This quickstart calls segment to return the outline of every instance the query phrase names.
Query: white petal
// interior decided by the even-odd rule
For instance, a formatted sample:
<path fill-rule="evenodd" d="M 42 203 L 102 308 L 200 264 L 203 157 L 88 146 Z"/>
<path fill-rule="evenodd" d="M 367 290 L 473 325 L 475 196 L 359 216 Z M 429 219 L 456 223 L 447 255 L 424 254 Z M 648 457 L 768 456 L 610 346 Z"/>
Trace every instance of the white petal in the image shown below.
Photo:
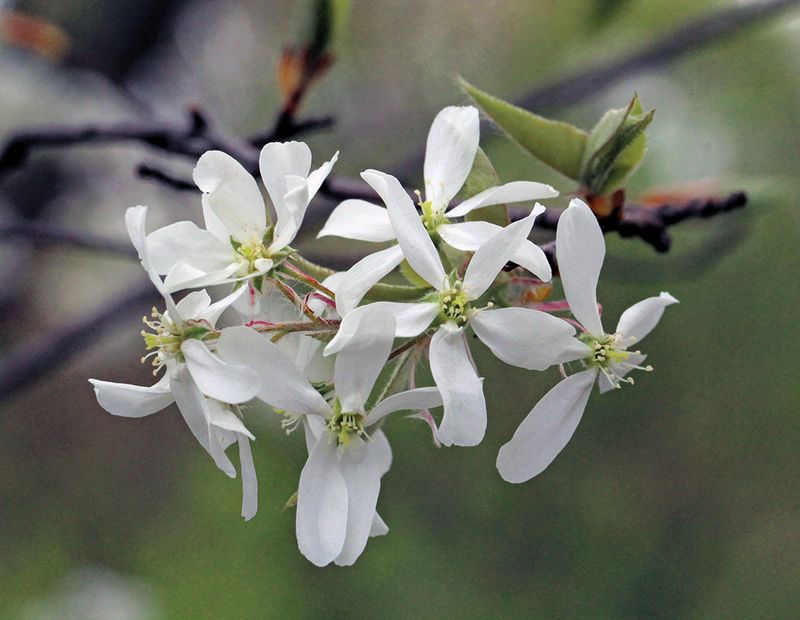
<path fill-rule="evenodd" d="M 487 189 L 462 202 L 447 212 L 447 217 L 463 217 L 472 210 L 487 206 L 550 198 L 558 196 L 559 192 L 552 187 L 542 183 L 522 181 L 516 181 Z"/>
<path fill-rule="evenodd" d="M 348 512 L 346 538 L 340 554 L 334 560 L 337 565 L 342 566 L 352 565 L 362 553 L 368 540 L 376 510 L 377 501 L 380 489 L 381 465 L 372 453 L 372 447 L 369 443 L 363 460 L 357 461 L 350 458 L 348 452 L 344 454 L 340 462 L 342 476 L 344 477 L 347 488 Z"/>
<path fill-rule="evenodd" d="M 499 226 L 488 222 L 479 221 L 440 225 L 437 229 L 438 233 L 447 244 L 459 250 L 474 252 L 493 235 L 503 229 Z M 552 276 L 551 267 L 543 251 L 532 242 L 525 239 L 510 256 L 510 260 L 526 269 L 544 281 L 549 280 Z"/>
<path fill-rule="evenodd" d="M 198 187 L 205 193 L 209 208 L 235 239 L 242 242 L 246 242 L 256 239 L 260 240 L 266 227 L 266 212 L 263 200 L 255 179 L 232 157 L 220 151 L 208 151 L 201 156 L 194 170 L 193 177 Z"/>
<path fill-rule="evenodd" d="M 570 440 L 582 416 L 597 374 L 597 370 L 591 369 L 574 374 L 560 382 L 539 401 L 519 426 L 510 441 L 500 448 L 497 460 L 497 468 L 504 480 L 514 483 L 524 482 L 544 471 Z"/>
<path fill-rule="evenodd" d="M 423 387 L 397 393 L 387 397 L 379 403 L 371 410 L 366 419 L 366 425 L 369 426 L 373 425 L 391 413 L 402 410 L 407 410 L 416 411 L 422 409 L 427 409 L 437 407 L 443 404 L 442 397 L 437 387 Z"/>
<path fill-rule="evenodd" d="M 478 147 L 480 130 L 478 110 L 472 106 L 459 107 L 451 106 L 445 108 L 438 113 L 432 124 L 427 138 L 424 168 L 424 176 L 426 199 L 433 202 L 435 208 L 444 209 L 460 190 L 470 173 Z"/>
<path fill-rule="evenodd" d="M 616 331 L 627 337 L 635 338 L 635 342 L 641 341 L 657 324 L 660 320 L 666 307 L 680 302 L 668 293 L 663 292 L 657 297 L 650 297 L 635 304 L 624 311 L 619 320 Z"/>
<path fill-rule="evenodd" d="M 375 170 L 368 170 L 361 173 L 362 178 L 378 193 L 385 203 L 394 232 L 405 258 L 414 270 L 418 274 L 438 290 L 442 288 L 445 276 L 441 260 L 431 239 L 423 224 L 411 198 L 395 177 Z"/>
<path fill-rule="evenodd" d="M 254 370 L 260 380 L 260 389 L 257 394 L 260 399 L 274 407 L 296 414 L 313 414 L 324 415 L 329 412 L 329 407 L 323 398 L 310 384 L 288 356 L 277 348 L 268 338 L 246 327 L 231 327 L 223 330 L 217 342 L 217 350 L 220 357 L 230 364 L 235 364 Z"/>
<path fill-rule="evenodd" d="M 386 208 L 378 206 L 363 200 L 351 199 L 342 202 L 335 208 L 317 237 L 333 236 L 373 242 L 383 242 L 393 240 L 395 236 Z"/>
<path fill-rule="evenodd" d="M 403 259 L 403 252 L 399 245 L 376 252 L 365 257 L 352 266 L 340 279 L 336 291 L 336 305 L 339 315 L 344 317 L 358 305 L 366 293 L 377 283 L 400 264 Z"/>
<path fill-rule="evenodd" d="M 574 339 L 575 329 L 565 321 L 552 315 L 532 309 L 516 307 L 477 311 L 470 319 L 470 324 L 478 337 L 498 358 L 506 363 L 528 369 L 541 371 L 556 363 L 565 350 L 570 348 Z"/>
<path fill-rule="evenodd" d="M 196 268 L 207 272 L 223 269 L 233 261 L 233 250 L 230 243 L 223 243 L 211 233 L 198 227 L 192 222 L 184 221 L 175 223 L 152 232 L 146 238 L 152 265 L 156 272 L 163 275 L 168 273 L 178 262 L 185 262 Z"/>
<path fill-rule="evenodd" d="M 388 525 L 386 524 L 377 512 L 376 512 L 373 518 L 373 520 L 369 535 L 371 537 L 376 537 L 386 535 L 389 531 Z"/>
<path fill-rule="evenodd" d="M 429 354 L 431 371 L 435 382 L 440 391 L 444 405 L 444 413 L 439 429 L 439 438 L 444 445 L 472 446 L 479 444 L 485 434 L 486 424 L 486 405 L 482 388 L 482 379 L 478 377 L 470 361 L 464 340 L 462 330 L 452 330 L 443 325 L 432 337 Z"/>
<path fill-rule="evenodd" d="M 227 406 L 213 399 L 206 399 L 208 404 L 206 413 L 210 424 L 216 428 L 246 437 L 251 440 L 256 440 L 252 434 L 244 425 L 243 421 Z"/>
<path fill-rule="evenodd" d="M 249 442 L 247 438 L 239 434 L 237 437 L 239 447 L 240 463 L 242 478 L 243 491 L 242 506 L 242 516 L 245 520 L 249 520 L 256 514 L 258 507 L 258 485 L 255 467 Z"/>
<path fill-rule="evenodd" d="M 369 430 L 370 439 L 369 442 L 369 452 L 370 458 L 374 459 L 377 464 L 378 473 L 381 477 L 387 473 L 392 463 L 392 452 L 388 440 L 382 430 L 373 428 Z"/>
<path fill-rule="evenodd" d="M 363 313 L 369 308 L 378 307 L 395 318 L 395 337 L 405 338 L 414 337 L 420 334 L 428 327 L 439 312 L 439 307 L 437 303 L 427 302 L 410 303 L 392 302 L 375 302 L 357 308 L 347 314 L 340 325 L 336 335 L 325 348 L 325 355 L 331 355 L 341 350 L 352 337 Z"/>
<path fill-rule="evenodd" d="M 219 317 L 225 310 L 236 302 L 247 290 L 247 286 L 240 286 L 230 294 L 218 301 L 210 305 L 193 315 L 187 315 L 199 320 L 203 320 L 208 322 L 213 327 L 216 323 Z"/>
<path fill-rule="evenodd" d="M 334 383 L 343 411 L 361 412 L 378 376 L 386 362 L 394 341 L 395 322 L 393 317 L 376 304 L 371 304 L 358 316 L 358 324 L 355 328 L 351 337 L 337 355 L 334 370 Z"/>
<path fill-rule="evenodd" d="M 89 380 L 93 387 L 98 403 L 108 412 L 116 416 L 136 418 L 147 416 L 163 409 L 172 403 L 174 399 L 169 384 L 167 374 L 159 382 L 152 386 L 148 387 L 109 382 L 93 379 Z"/>
<path fill-rule="evenodd" d="M 329 175 L 333 167 L 338 160 L 339 152 L 337 151 L 330 160 L 326 162 L 318 168 L 311 172 L 308 176 L 308 188 L 309 202 L 315 196 L 326 179 Z"/>
<path fill-rule="evenodd" d="M 645 360 L 647 356 L 643 354 L 631 352 L 626 361 L 629 365 L 618 364 L 612 364 L 611 370 L 619 377 L 624 377 L 633 370 L 632 365 L 641 365 Z M 604 394 L 616 388 L 611 382 L 606 375 L 601 372 L 598 375 L 598 385 L 600 394 Z"/>
<path fill-rule="evenodd" d="M 465 294 L 471 299 L 477 299 L 487 290 L 502 269 L 519 246 L 529 235 L 537 213 L 535 209 L 530 215 L 501 229 L 480 246 L 471 259 L 466 271 L 463 281 Z"/>
<path fill-rule="evenodd" d="M 175 320 L 180 320 L 180 315 L 174 303 L 163 282 L 153 267 L 146 238 L 146 224 L 147 206 L 137 206 L 126 209 L 125 220 L 129 236 L 138 253 L 142 265 L 151 281 L 164 299 L 168 313 Z"/>
<path fill-rule="evenodd" d="M 200 341 L 195 339 L 190 339 L 183 342 L 181 349 L 188 369 L 201 392 L 224 403 L 239 403 L 249 401 L 257 395 L 261 387 L 260 377 L 252 370 L 246 366 L 227 363 L 209 351 L 208 347 Z"/>
<path fill-rule="evenodd" d="M 184 367 L 172 377 L 171 383 L 177 405 L 187 425 L 197 440 L 213 459 L 218 467 L 230 477 L 235 477 L 236 473 L 235 468 L 226 455 L 210 423 L 208 401 L 200 392 L 196 384 Z"/>
<path fill-rule="evenodd" d="M 299 549 L 306 558 L 317 566 L 325 566 L 336 558 L 341 552 L 345 541 L 348 515 L 348 488 L 342 475 L 337 457 L 335 445 L 324 436 L 317 441 L 302 471 L 299 482 L 296 521 L 296 535 Z"/>
<path fill-rule="evenodd" d="M 590 333 L 598 337 L 604 334 L 596 299 L 596 288 L 605 253 L 605 246 L 602 232 L 595 216 L 586 204 L 574 198 L 559 218 L 556 237 L 557 261 L 565 295 L 574 316 Z"/>
<path fill-rule="evenodd" d="M 272 202 L 279 222 L 284 222 L 292 217 L 284 202 L 284 197 L 292 188 L 287 185 L 286 176 L 295 176 L 304 179 L 308 176 L 311 166 L 312 156 L 309 148 L 305 143 L 292 141 L 283 143 L 269 143 L 263 147 L 259 159 L 259 165 L 262 179 Z"/>
<path fill-rule="evenodd" d="M 211 299 L 206 290 L 194 291 L 188 294 L 179 301 L 176 306 L 181 316 L 185 319 L 196 319 L 201 312 L 209 307 L 211 303 Z"/>

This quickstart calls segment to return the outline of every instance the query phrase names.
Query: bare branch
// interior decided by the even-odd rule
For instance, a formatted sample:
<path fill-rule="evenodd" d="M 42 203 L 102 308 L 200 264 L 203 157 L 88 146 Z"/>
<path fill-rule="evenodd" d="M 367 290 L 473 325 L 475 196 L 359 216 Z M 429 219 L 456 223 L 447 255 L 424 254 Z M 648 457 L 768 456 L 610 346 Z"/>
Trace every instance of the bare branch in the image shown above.
<path fill-rule="evenodd" d="M 21 346 L 0 360 L 0 401 L 6 398 L 16 391 L 32 383 L 74 356 L 85 351 L 96 343 L 102 333 L 121 319 L 131 316 L 132 312 L 141 305 L 159 297 L 150 281 L 135 287 L 129 292 L 112 301 L 101 311 L 91 313 L 77 322 L 41 337 L 32 343 Z"/>
<path fill-rule="evenodd" d="M 9 240 L 22 239 L 31 242 L 37 246 L 64 245 L 82 249 L 105 252 L 122 256 L 136 258 L 136 253 L 130 243 L 108 239 L 88 233 L 66 230 L 59 227 L 43 223 L 26 221 L 16 221 L 6 224 L 0 224 L 0 242 Z"/>

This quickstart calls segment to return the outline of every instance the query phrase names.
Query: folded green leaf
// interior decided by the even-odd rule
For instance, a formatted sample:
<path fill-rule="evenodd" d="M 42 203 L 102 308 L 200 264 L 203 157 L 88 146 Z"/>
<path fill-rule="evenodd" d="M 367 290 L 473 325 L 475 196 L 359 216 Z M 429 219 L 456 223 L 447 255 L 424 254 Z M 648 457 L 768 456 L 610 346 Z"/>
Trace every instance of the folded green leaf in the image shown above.
<path fill-rule="evenodd" d="M 479 147 L 469 175 L 458 196 L 459 200 L 464 200 L 492 187 L 500 185 L 500 180 L 490 160 L 483 150 Z M 493 205 L 471 211 L 466 216 L 467 221 L 485 221 L 505 227 L 510 221 L 506 205 Z"/>
<path fill-rule="evenodd" d="M 462 79 L 461 86 L 486 115 L 512 139 L 530 154 L 569 178 L 576 180 L 580 179 L 585 148 L 588 136 L 586 132 L 567 123 L 547 119 L 511 104 L 478 89 Z"/>
<path fill-rule="evenodd" d="M 627 108 L 614 109 L 607 112 L 592 130 L 587 141 L 580 178 L 582 183 L 596 194 L 605 194 L 619 186 L 632 174 L 643 158 L 646 148 L 645 130 L 653 118 L 654 111 L 644 112 L 639 101 L 638 96 L 634 96 Z"/>

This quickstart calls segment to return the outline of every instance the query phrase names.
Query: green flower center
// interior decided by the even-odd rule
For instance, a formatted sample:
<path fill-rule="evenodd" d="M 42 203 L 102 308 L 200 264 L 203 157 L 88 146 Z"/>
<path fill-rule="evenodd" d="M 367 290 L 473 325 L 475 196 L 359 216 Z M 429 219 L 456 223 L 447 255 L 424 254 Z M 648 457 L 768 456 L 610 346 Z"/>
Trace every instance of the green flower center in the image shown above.
<path fill-rule="evenodd" d="M 630 361 L 631 355 L 640 355 L 641 351 L 627 351 L 627 345 L 632 343 L 633 339 L 626 339 L 622 333 L 607 335 L 599 338 L 586 333 L 580 336 L 580 340 L 592 349 L 590 356 L 584 359 L 584 364 L 591 368 L 597 368 L 609 381 L 615 388 L 619 388 L 622 382 L 634 384 L 634 378 L 624 376 L 628 371 L 636 369 L 648 372 L 653 370 L 652 366 L 641 366 Z"/>
<path fill-rule="evenodd" d="M 440 317 L 443 322 L 454 321 L 458 326 L 462 326 L 467 322 L 470 305 L 470 301 L 463 289 L 463 283 L 459 280 L 454 280 L 451 284 L 449 288 L 439 293 L 438 299 L 440 308 Z"/>
<path fill-rule="evenodd" d="M 442 211 L 433 208 L 433 203 L 430 201 L 419 202 L 422 212 L 421 219 L 424 226 L 428 233 L 432 235 L 435 234 L 437 229 L 440 225 L 448 223 L 448 219 Z"/>
<path fill-rule="evenodd" d="M 181 350 L 181 344 L 188 339 L 195 339 L 204 340 L 214 332 L 211 327 L 206 321 L 189 321 L 180 325 L 174 322 L 166 315 L 158 312 L 154 306 L 151 313 L 151 318 L 143 317 L 143 323 L 151 329 L 152 333 L 142 330 L 141 335 L 145 342 L 145 349 L 152 352 L 141 358 L 142 364 L 149 357 L 153 357 L 154 375 L 168 359 L 176 359 L 184 362 Z"/>
<path fill-rule="evenodd" d="M 364 414 L 355 412 L 342 412 L 340 401 L 336 399 L 333 404 L 334 413 L 327 421 L 326 426 L 328 430 L 336 436 L 337 444 L 347 447 L 352 439 L 353 434 L 363 438 L 368 438 L 365 428 L 365 418 Z"/>

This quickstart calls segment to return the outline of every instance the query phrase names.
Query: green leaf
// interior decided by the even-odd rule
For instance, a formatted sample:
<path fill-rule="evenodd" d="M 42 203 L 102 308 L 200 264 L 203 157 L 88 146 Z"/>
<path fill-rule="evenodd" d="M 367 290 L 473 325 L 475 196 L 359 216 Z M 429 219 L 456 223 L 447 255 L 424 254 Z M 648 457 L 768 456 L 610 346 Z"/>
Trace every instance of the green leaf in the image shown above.
<path fill-rule="evenodd" d="M 415 287 L 421 287 L 426 288 L 430 287 L 426 280 L 416 273 L 410 265 L 407 260 L 403 260 L 400 266 L 400 272 L 409 283 L 410 284 Z"/>
<path fill-rule="evenodd" d="M 634 96 L 627 108 L 614 109 L 607 112 L 596 125 L 590 134 L 587 142 L 581 174 L 581 182 L 594 193 L 600 195 L 610 192 L 623 183 L 635 170 L 643 159 L 646 148 L 646 138 L 645 131 L 654 116 L 654 110 L 644 113 L 637 95 Z"/>
<path fill-rule="evenodd" d="M 304 18 L 300 21 L 300 29 L 297 37 L 302 46 L 307 49 L 311 59 L 318 59 L 325 55 L 334 43 L 343 30 L 349 11 L 350 0 L 306 0 L 303 7 L 305 14 Z"/>
<path fill-rule="evenodd" d="M 579 180 L 581 172 L 583 157 L 588 136 L 586 132 L 567 123 L 547 119 L 502 100 L 476 88 L 461 78 L 461 85 L 464 90 L 483 111 L 489 117 L 512 139 L 530 154 L 571 179 Z"/>
<path fill-rule="evenodd" d="M 500 180 L 490 160 L 483 150 L 479 147 L 469 175 L 458 196 L 459 200 L 465 200 L 489 188 L 500 185 Z M 471 211 L 465 218 L 469 221 L 484 221 L 496 224 L 504 227 L 510 223 L 507 207 L 503 205 L 493 205 Z"/>

